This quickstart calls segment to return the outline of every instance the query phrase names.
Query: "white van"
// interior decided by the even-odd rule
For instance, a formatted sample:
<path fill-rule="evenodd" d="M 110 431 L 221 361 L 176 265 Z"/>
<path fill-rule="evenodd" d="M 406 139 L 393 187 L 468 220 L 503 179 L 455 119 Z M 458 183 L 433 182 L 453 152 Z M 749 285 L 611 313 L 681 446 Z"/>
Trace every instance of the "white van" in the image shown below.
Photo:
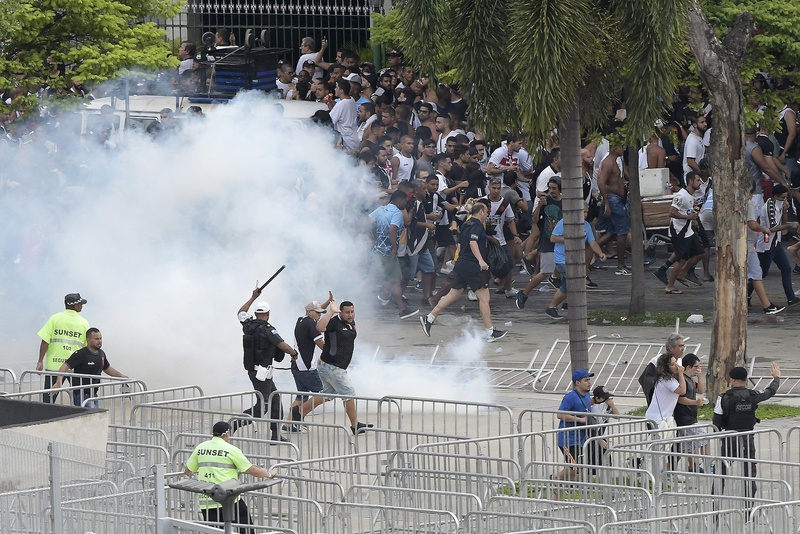
<path fill-rule="evenodd" d="M 150 124 L 159 121 L 160 111 L 165 108 L 172 109 L 174 119 L 185 120 L 190 106 L 198 106 L 207 114 L 222 106 L 226 105 L 227 101 L 218 99 L 212 100 L 175 96 L 131 95 L 128 100 L 112 97 L 107 97 L 94 100 L 88 103 L 78 112 L 81 116 L 81 132 L 83 136 L 95 134 L 103 123 L 107 124 L 109 119 L 101 116 L 101 108 L 106 105 L 111 106 L 113 113 L 112 122 L 117 139 L 123 139 L 127 130 L 145 132 Z M 328 111 L 327 106 L 323 103 L 304 101 L 275 99 L 274 104 L 282 106 L 284 117 L 303 122 L 309 121 L 316 112 L 321 110 Z"/>

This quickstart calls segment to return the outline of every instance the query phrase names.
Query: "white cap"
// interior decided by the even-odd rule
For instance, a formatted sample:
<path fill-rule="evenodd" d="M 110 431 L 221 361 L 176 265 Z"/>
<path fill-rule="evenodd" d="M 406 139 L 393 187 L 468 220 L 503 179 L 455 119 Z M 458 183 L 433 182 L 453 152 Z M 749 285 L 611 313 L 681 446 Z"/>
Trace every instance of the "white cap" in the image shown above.
<path fill-rule="evenodd" d="M 352 73 L 345 77 L 345 79 L 349 81 L 356 83 L 361 84 L 362 82 L 361 76 L 355 73 Z"/>
<path fill-rule="evenodd" d="M 257 303 L 256 304 L 255 313 L 267 313 L 270 311 L 270 307 L 268 303 L 265 301 L 261 301 Z"/>

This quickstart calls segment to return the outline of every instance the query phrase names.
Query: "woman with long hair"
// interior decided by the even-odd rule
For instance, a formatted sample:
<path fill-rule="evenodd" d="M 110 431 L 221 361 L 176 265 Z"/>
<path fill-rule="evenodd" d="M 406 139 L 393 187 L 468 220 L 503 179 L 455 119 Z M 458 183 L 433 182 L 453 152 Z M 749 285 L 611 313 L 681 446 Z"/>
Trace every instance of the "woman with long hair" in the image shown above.
<path fill-rule="evenodd" d="M 653 397 L 647 410 L 646 417 L 655 422 L 658 429 L 675 428 L 676 424 L 673 415 L 679 396 L 686 392 L 686 384 L 684 374 L 684 368 L 678 364 L 676 358 L 669 353 L 665 353 L 660 356 L 656 364 L 657 377 Z"/>

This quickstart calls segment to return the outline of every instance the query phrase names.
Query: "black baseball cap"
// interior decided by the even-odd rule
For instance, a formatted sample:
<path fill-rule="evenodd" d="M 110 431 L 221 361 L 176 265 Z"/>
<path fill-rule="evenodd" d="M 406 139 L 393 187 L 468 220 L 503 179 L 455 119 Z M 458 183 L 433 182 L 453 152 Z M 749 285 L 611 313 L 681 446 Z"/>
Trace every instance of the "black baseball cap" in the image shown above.
<path fill-rule="evenodd" d="M 593 397 L 605 400 L 614 396 L 609 392 L 605 386 L 596 386 L 593 391 Z"/>
<path fill-rule="evenodd" d="M 66 306 L 72 306 L 80 304 L 86 304 L 87 300 L 81 297 L 80 293 L 70 293 L 65 296 L 64 301 Z"/>
<path fill-rule="evenodd" d="M 743 367 L 735 367 L 730 371 L 729 375 L 731 379 L 742 380 L 747 380 L 747 370 Z"/>
<path fill-rule="evenodd" d="M 215 436 L 221 436 L 226 433 L 230 431 L 230 426 L 227 422 L 223 421 L 218 421 L 220 422 L 215 423 L 213 427 L 212 434 Z"/>

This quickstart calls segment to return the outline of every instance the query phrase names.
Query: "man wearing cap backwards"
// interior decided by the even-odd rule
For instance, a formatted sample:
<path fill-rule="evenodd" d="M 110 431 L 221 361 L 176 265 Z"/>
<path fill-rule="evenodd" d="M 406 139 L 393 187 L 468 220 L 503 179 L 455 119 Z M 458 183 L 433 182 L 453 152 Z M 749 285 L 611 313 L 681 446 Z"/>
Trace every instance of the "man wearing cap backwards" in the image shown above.
<path fill-rule="evenodd" d="M 286 343 L 269 322 L 270 312 L 269 304 L 262 300 L 255 305 L 254 317 L 246 313 L 261 293 L 261 289 L 255 288 L 251 297 L 239 310 L 238 317 L 243 329 L 244 366 L 255 390 L 261 393 L 265 403 L 269 403 L 271 393 L 277 390 L 272 379 L 272 367 L 273 361 L 282 361 L 286 352 L 294 359 L 299 353 Z M 282 417 L 279 395 L 272 400 L 270 418 L 279 421 Z M 271 441 L 289 441 L 279 435 L 277 423 L 273 421 L 270 425 L 271 431 Z M 244 412 L 255 417 L 261 417 L 261 403 L 257 401 L 255 405 Z M 234 430 L 251 423 L 249 421 L 235 420 L 234 425 Z M 268 369 L 267 373 L 259 372 L 260 367 Z"/>
<path fill-rule="evenodd" d="M 315 356 L 315 348 L 323 349 L 323 334 L 318 331 L 316 326 L 321 316 L 333 299 L 333 293 L 329 291 L 329 297 L 324 303 L 312 301 L 305 305 L 305 316 L 298 318 L 294 331 L 296 346 L 301 358 L 293 358 L 291 364 L 291 370 L 298 392 L 320 392 L 323 388 L 317 369 L 317 360 Z M 301 421 L 300 406 L 308 399 L 308 395 L 297 395 L 290 408 L 292 421 Z"/>
<path fill-rule="evenodd" d="M 58 371 L 61 367 L 74 352 L 86 345 L 86 333 L 90 326 L 87 320 L 79 315 L 83 306 L 87 301 L 78 293 L 70 293 L 65 296 L 64 300 L 66 309 L 51 316 L 38 333 L 41 340 L 36 370 Z M 54 403 L 58 393 L 51 394 L 47 393 L 43 394 L 43 403 Z M 44 382 L 44 389 L 50 389 L 54 381 L 54 377 L 47 375 Z"/>
<path fill-rule="evenodd" d="M 557 443 L 564 455 L 567 463 L 572 465 L 562 470 L 556 477 L 560 480 L 575 480 L 577 476 L 577 470 L 576 465 L 582 463 L 582 452 L 584 443 L 586 439 L 586 430 L 580 427 L 587 425 L 587 416 L 560 412 L 581 412 L 590 413 L 591 399 L 590 395 L 591 385 L 591 378 L 595 375 L 584 369 L 579 369 L 572 372 L 572 380 L 574 389 L 565 395 L 558 409 L 559 429 L 574 429 L 557 433 Z"/>
<path fill-rule="evenodd" d="M 221 421 L 214 424 L 211 439 L 197 445 L 185 464 L 184 473 L 191 478 L 196 473 L 199 481 L 215 484 L 219 484 L 237 478 L 239 473 L 245 473 L 256 477 L 275 478 L 275 471 L 268 470 L 252 464 L 240 449 L 229 443 L 231 426 L 226 422 Z M 200 509 L 205 521 L 214 522 L 222 522 L 226 520 L 220 503 L 214 501 L 210 498 L 200 493 Z M 246 504 L 239 495 L 232 522 L 248 525 L 252 523 Z M 240 534 L 251 534 L 253 529 L 239 528 Z"/>
<path fill-rule="evenodd" d="M 755 414 L 758 404 L 770 398 L 776 394 L 780 383 L 780 368 L 774 361 L 771 366 L 771 373 L 773 380 L 768 386 L 766 390 L 759 390 L 747 389 L 747 370 L 742 367 L 734 367 L 729 374 L 731 388 L 719 397 L 714 410 L 713 421 L 714 425 L 722 430 L 739 431 L 751 431 L 759 421 Z M 722 442 L 721 452 L 723 456 L 746 459 L 755 459 L 756 453 L 754 435 L 736 435 L 724 438 Z M 742 476 L 757 477 L 757 472 L 755 462 L 744 460 Z M 745 497 L 753 497 L 756 490 L 756 483 L 745 484 Z M 726 463 L 722 462 L 722 475 L 726 474 L 727 468 Z"/>

